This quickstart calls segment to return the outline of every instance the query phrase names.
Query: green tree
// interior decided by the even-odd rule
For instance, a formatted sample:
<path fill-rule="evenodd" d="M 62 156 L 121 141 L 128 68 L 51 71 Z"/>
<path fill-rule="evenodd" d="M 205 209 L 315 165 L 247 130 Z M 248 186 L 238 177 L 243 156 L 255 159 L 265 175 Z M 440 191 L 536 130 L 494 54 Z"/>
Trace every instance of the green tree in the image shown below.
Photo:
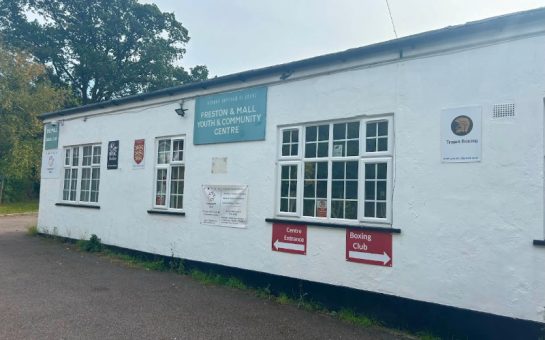
<path fill-rule="evenodd" d="M 20 198 L 25 195 L 29 196 L 35 188 L 39 179 L 42 146 L 43 126 L 41 122 L 37 117 L 40 113 L 57 110 L 63 107 L 70 98 L 69 91 L 53 87 L 48 79 L 45 67 L 35 62 L 27 55 L 23 53 L 11 52 L 0 46 L 0 204 L 4 197 L 4 193 L 10 194 L 11 199 Z"/>
<path fill-rule="evenodd" d="M 8 45 L 27 51 L 48 67 L 51 79 L 55 82 L 69 85 L 76 96 L 85 104 L 177 85 L 184 83 L 207 79 L 208 73 L 206 66 L 196 66 L 188 71 L 178 65 L 186 51 L 184 47 L 189 40 L 188 32 L 176 18 L 173 13 L 162 13 L 155 4 L 141 4 L 134 0 L 0 0 L 0 32 Z"/>

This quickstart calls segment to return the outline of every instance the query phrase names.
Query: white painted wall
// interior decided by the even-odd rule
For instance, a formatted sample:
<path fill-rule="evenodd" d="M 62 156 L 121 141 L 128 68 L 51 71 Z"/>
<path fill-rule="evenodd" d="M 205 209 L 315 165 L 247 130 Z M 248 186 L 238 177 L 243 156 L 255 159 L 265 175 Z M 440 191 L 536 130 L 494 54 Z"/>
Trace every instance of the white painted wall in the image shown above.
<path fill-rule="evenodd" d="M 194 100 L 186 101 L 185 107 L 190 108 L 185 119 L 174 114 L 175 102 L 146 102 L 147 107 L 131 108 L 127 106 L 116 114 L 92 116 L 105 110 L 67 117 L 60 129 L 59 147 L 100 141 L 103 148 L 99 210 L 54 206 L 61 199 L 62 179 L 42 179 L 39 221 L 40 230 L 55 228 L 60 235 L 78 239 L 96 233 L 104 243 L 144 251 L 316 281 L 541 322 L 545 321 L 545 248 L 532 246 L 532 240 L 544 238 L 543 143 L 545 80 L 545 35 L 529 37 L 378 65 L 269 85 L 266 141 L 194 146 L 192 142 Z M 271 225 L 264 218 L 274 217 L 278 125 L 340 119 L 365 114 L 371 115 L 394 112 L 395 136 L 395 185 L 393 211 L 393 227 L 402 229 L 402 234 L 393 236 L 393 268 L 345 262 L 345 231 L 309 226 L 307 256 L 293 255 L 271 251 Z M 186 135 L 185 217 L 147 214 L 153 203 L 154 138 L 169 135 Z M 443 108 L 482 105 L 482 161 L 478 163 L 440 163 L 440 115 Z M 202 184 L 244 184 L 249 186 L 248 228 L 241 229 L 200 225 L 200 189 Z M 146 167 L 142 170 L 131 169 L 132 142 L 139 138 L 146 138 Z M 119 170 L 106 170 L 106 145 L 110 140 L 121 140 Z M 516 103 L 516 119 L 501 121 L 492 119 L 492 104 Z M 211 174 L 212 157 L 228 157 L 227 174 Z"/>

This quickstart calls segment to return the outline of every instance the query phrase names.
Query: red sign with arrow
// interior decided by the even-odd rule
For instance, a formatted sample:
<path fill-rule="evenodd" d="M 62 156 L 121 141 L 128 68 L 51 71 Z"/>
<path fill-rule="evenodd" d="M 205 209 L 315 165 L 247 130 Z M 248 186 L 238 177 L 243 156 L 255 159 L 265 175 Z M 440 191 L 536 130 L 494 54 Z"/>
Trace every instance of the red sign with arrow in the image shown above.
<path fill-rule="evenodd" d="M 278 223 L 274 223 L 272 227 L 272 250 L 274 251 L 305 255 L 306 254 L 307 238 L 307 225 L 298 225 Z"/>
<path fill-rule="evenodd" d="M 392 266 L 392 235 L 389 233 L 346 228 L 346 260 L 348 261 L 368 264 L 382 266 Z"/>

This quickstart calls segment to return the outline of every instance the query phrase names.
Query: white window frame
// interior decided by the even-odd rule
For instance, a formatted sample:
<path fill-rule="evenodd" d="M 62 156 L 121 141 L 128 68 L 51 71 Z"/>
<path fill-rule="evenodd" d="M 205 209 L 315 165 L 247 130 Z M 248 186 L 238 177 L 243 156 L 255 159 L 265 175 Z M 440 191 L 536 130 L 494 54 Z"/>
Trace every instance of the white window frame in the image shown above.
<path fill-rule="evenodd" d="M 386 223 L 390 224 L 392 220 L 392 187 L 393 175 L 392 167 L 393 161 L 392 157 L 368 157 L 360 160 L 359 177 L 358 182 L 360 183 L 358 189 L 358 197 L 362 199 L 358 201 L 358 214 L 360 222 L 381 223 Z M 387 163 L 386 200 L 386 217 L 382 218 L 364 217 L 365 195 L 365 164 L 369 163 Z"/>
<path fill-rule="evenodd" d="M 297 126 L 293 127 L 289 127 L 281 128 L 279 130 L 278 140 L 280 141 L 278 148 L 278 158 L 283 160 L 296 159 L 300 159 L 302 156 L 302 131 L 301 127 Z M 298 151 L 297 155 L 285 156 L 282 155 L 283 137 L 283 133 L 287 130 L 297 130 L 298 132 L 298 141 L 297 145 L 298 145 L 297 149 Z"/>
<path fill-rule="evenodd" d="M 302 181 L 299 180 L 303 174 L 302 169 L 302 164 L 300 161 L 291 160 L 287 161 L 279 162 L 277 167 L 278 175 L 277 191 L 278 195 L 277 194 L 276 214 L 279 216 L 294 217 L 298 217 L 302 208 L 302 200 L 300 196 L 300 193 L 302 189 Z M 296 188 L 297 192 L 296 197 L 296 212 L 289 212 L 281 211 L 281 206 L 280 202 L 281 196 L 281 170 L 282 166 L 290 166 L 295 164 L 297 167 L 297 184 Z"/>
<path fill-rule="evenodd" d="M 393 191 L 394 137 L 393 114 L 369 117 L 357 117 L 350 119 L 305 123 L 292 126 L 283 126 L 279 128 L 278 141 L 277 174 L 275 202 L 275 211 L 277 217 L 289 217 L 311 222 L 325 222 L 355 225 L 362 223 L 379 226 L 392 225 L 392 209 Z M 357 219 L 331 218 L 333 176 L 332 171 L 333 163 L 340 161 L 358 161 L 358 184 Z M 303 216 L 304 187 L 304 172 L 305 162 L 319 162 L 324 161 L 328 163 L 327 193 L 327 217 Z M 365 163 L 381 163 L 387 163 L 386 204 L 386 218 L 373 218 L 364 216 L 365 190 Z M 344 124 L 359 121 L 359 153 L 355 156 L 333 156 L 333 128 L 335 124 Z M 286 165 L 294 165 L 298 163 L 297 196 L 296 212 L 294 213 L 280 211 L 281 190 L 281 166 Z M 305 158 L 306 135 L 306 128 L 310 126 L 329 124 L 328 157 Z M 388 121 L 388 149 L 384 151 L 366 152 L 366 133 L 367 123 L 377 123 L 375 122 Z M 299 129 L 299 143 L 297 156 L 282 156 L 282 145 L 283 131 Z"/>
<path fill-rule="evenodd" d="M 393 118 L 392 116 L 387 116 L 383 117 L 364 119 L 362 121 L 360 133 L 360 153 L 361 157 L 371 157 L 392 156 L 393 154 L 394 139 Z M 375 123 L 382 122 L 387 120 L 388 124 L 388 147 L 387 151 L 383 151 L 367 152 L 366 149 L 367 132 L 366 125 L 368 123 Z"/>
<path fill-rule="evenodd" d="M 102 143 L 90 143 L 88 144 L 64 146 L 63 149 L 63 175 L 61 183 L 60 197 L 60 201 L 65 203 L 87 205 L 99 205 L 100 199 L 100 185 L 101 181 L 100 178 L 102 158 Z M 64 193 L 65 173 L 67 169 L 74 170 L 72 169 L 77 169 L 75 200 L 64 199 Z M 89 200 L 81 200 L 81 193 L 83 174 L 83 168 L 90 168 L 89 187 Z M 92 175 L 93 169 L 99 169 L 98 185 L 97 190 L 97 201 L 91 201 Z M 88 165 L 83 165 L 83 147 L 91 147 L 91 163 Z M 98 163 L 94 162 L 94 153 L 95 147 L 100 147 L 100 155 Z M 74 149 L 78 149 L 78 161 L 76 165 L 73 164 L 73 157 Z M 70 150 L 70 164 L 66 164 L 66 154 L 67 150 Z"/>
<path fill-rule="evenodd" d="M 186 166 L 185 162 L 187 145 L 185 135 L 181 135 L 177 136 L 164 136 L 155 138 L 154 167 L 153 201 L 152 204 L 153 209 L 161 210 L 174 211 L 180 212 L 184 210 L 185 198 L 185 191 Z M 171 183 L 172 167 L 181 165 L 184 169 L 184 176 L 183 180 L 184 184 L 184 189 L 182 195 L 182 208 L 171 208 L 170 205 Z M 166 179 L 165 205 L 157 205 L 157 175 L 158 169 L 167 169 Z M 170 140 L 169 161 L 166 163 L 159 164 L 158 159 L 159 145 L 161 140 Z M 173 147 L 174 142 L 174 141 L 183 140 L 182 160 L 173 161 L 174 150 Z"/>

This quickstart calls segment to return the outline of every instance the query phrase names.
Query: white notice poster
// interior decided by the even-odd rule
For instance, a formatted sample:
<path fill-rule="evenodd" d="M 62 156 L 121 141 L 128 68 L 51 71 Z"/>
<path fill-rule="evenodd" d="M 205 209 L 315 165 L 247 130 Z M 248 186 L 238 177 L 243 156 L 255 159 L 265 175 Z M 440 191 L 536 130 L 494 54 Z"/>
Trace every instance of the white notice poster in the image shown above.
<path fill-rule="evenodd" d="M 60 162 L 59 156 L 61 152 L 57 149 L 52 150 L 44 150 L 42 155 L 41 174 L 41 179 L 53 179 L 59 177 L 60 166 L 59 162 Z"/>
<path fill-rule="evenodd" d="M 244 228 L 247 226 L 247 207 L 248 187 L 241 185 L 202 185 L 201 220 L 201 224 L 229 227 Z"/>
<path fill-rule="evenodd" d="M 481 146 L 482 142 L 481 129 L 481 107 L 463 107 L 443 110 L 441 114 L 441 158 L 443 162 L 479 162 L 481 159 Z"/>

